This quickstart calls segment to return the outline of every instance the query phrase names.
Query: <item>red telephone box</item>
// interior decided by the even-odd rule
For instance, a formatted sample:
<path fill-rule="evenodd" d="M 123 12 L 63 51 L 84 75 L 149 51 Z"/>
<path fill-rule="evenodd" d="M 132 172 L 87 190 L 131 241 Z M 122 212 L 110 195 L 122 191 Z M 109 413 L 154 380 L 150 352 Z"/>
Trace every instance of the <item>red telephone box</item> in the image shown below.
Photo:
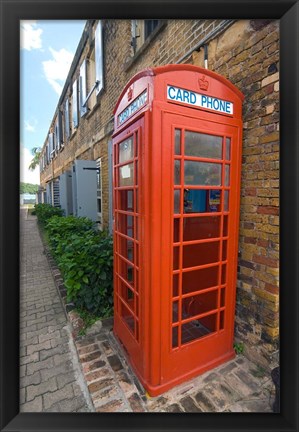
<path fill-rule="evenodd" d="M 242 93 L 226 79 L 211 71 L 190 65 L 168 65 L 142 71 L 133 77 L 123 90 L 115 109 L 115 131 L 113 137 L 114 215 L 114 333 L 121 342 L 133 368 L 148 393 L 155 396 L 182 382 L 234 357 L 233 343 L 239 219 L 242 133 Z"/>

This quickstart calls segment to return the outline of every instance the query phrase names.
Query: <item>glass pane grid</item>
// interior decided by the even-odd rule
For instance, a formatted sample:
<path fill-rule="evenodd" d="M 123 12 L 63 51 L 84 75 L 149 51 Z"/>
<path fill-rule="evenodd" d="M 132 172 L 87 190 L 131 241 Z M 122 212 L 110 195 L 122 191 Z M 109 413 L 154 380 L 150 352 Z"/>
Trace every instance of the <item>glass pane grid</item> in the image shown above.
<path fill-rule="evenodd" d="M 115 242 L 115 262 L 117 309 L 122 320 L 138 342 L 139 336 L 139 301 L 138 290 L 139 278 L 138 255 L 139 251 L 138 230 L 138 206 L 139 202 L 138 185 L 139 176 L 138 167 L 138 146 L 137 133 L 119 143 L 114 146 L 114 179 L 115 183 L 114 198 L 115 230 L 114 228 Z"/>
<path fill-rule="evenodd" d="M 195 144 L 196 132 L 192 132 L 191 146 L 186 149 L 186 139 L 190 138 L 189 132 L 182 130 L 180 144 L 181 156 L 178 147 L 178 142 L 175 143 L 174 160 L 174 193 L 175 199 L 174 203 L 173 248 L 174 257 L 173 280 L 176 276 L 175 284 L 173 281 L 173 322 L 171 328 L 172 348 L 176 349 L 182 345 L 216 332 L 222 331 L 224 327 L 224 313 L 225 309 L 224 298 L 226 283 L 226 276 L 227 250 L 223 251 L 223 247 L 227 248 L 227 219 L 226 223 L 226 232 L 224 232 L 224 215 L 227 218 L 229 208 L 228 199 L 230 188 L 230 143 L 223 137 L 217 137 L 212 149 L 208 145 L 215 136 L 204 137 L 204 154 L 200 154 Z M 218 194 L 218 198 L 212 200 L 209 193 L 209 202 L 215 202 L 213 211 L 202 211 L 198 203 L 198 213 L 194 205 L 190 213 L 184 213 L 184 200 L 186 196 L 186 185 L 191 190 L 218 190 L 224 192 Z M 183 283 L 182 275 L 210 269 L 214 272 L 217 279 L 213 285 L 207 288 L 197 290 L 193 286 L 191 292 L 183 293 Z M 188 260 L 184 259 L 184 246 L 212 244 L 218 242 L 218 246 L 213 253 L 212 261 L 199 265 L 195 265 L 195 260 L 192 266 L 188 267 Z M 197 217 L 208 222 L 207 216 L 218 217 L 217 226 L 211 227 L 212 218 L 207 227 L 207 233 L 200 233 L 200 224 L 197 233 L 192 233 L 192 226 L 190 226 L 190 234 L 184 236 L 184 220 L 195 221 Z M 192 177 L 192 164 L 198 170 L 194 172 L 197 178 Z M 208 177 L 204 180 L 204 170 Z M 206 295 L 206 305 L 202 301 Z M 187 312 L 182 309 L 188 305 Z M 186 166 L 190 172 L 184 172 Z M 192 317 L 189 313 L 193 307 Z M 195 197 L 191 197 L 193 204 Z"/>

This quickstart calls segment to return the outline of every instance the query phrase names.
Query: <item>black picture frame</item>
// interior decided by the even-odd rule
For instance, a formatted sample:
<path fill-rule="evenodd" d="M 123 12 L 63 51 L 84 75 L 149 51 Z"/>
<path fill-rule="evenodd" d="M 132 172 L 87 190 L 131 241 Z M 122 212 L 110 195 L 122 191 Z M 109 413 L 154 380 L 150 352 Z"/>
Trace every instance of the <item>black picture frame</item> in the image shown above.
<path fill-rule="evenodd" d="M 56 1 L 31 0 L 0 0 L 1 8 L 1 72 L 0 76 L 1 86 L 1 135 L 0 158 L 1 216 L 0 225 L 1 247 L 1 282 L 0 315 L 1 323 L 0 428 L 4 431 L 67 430 L 78 431 L 98 430 L 103 431 L 186 431 L 191 430 L 208 431 L 298 431 L 298 308 L 298 154 L 299 138 L 298 134 L 299 112 L 298 108 L 299 76 L 298 46 L 299 42 L 299 3 L 294 0 L 210 0 L 161 1 L 69 0 Z M 147 18 L 187 19 L 230 18 L 243 19 L 274 18 L 280 20 L 280 132 L 281 136 L 280 147 L 280 252 L 281 366 L 281 408 L 279 414 L 265 413 L 206 413 L 202 414 L 140 413 L 93 414 L 19 413 L 19 197 L 19 93 L 20 87 L 19 66 L 19 20 L 24 19 L 87 19 L 92 18 L 109 18 L 114 19 Z"/>

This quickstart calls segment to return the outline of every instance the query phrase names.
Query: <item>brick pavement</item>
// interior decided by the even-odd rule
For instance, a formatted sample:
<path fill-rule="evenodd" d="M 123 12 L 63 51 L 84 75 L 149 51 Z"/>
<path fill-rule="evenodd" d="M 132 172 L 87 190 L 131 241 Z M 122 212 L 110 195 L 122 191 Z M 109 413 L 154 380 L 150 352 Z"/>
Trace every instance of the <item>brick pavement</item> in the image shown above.
<path fill-rule="evenodd" d="M 123 352 L 112 333 L 112 320 L 104 320 L 102 328 L 98 335 L 86 337 L 75 342 L 82 367 L 96 412 L 271 412 L 275 395 L 273 382 L 268 372 L 241 355 L 231 361 L 178 386 L 157 397 L 151 398 L 146 393 L 131 369 Z"/>
<path fill-rule="evenodd" d="M 71 333 L 51 272 L 37 228 L 36 218 L 27 215 L 27 209 L 21 209 L 20 254 L 21 273 L 20 278 L 20 412 L 90 412 L 94 410 L 80 366 Z"/>
<path fill-rule="evenodd" d="M 34 218 L 28 218 L 24 223 L 26 243 L 31 250 L 22 255 L 23 261 L 21 278 L 24 292 L 21 302 L 21 327 L 21 398 L 23 402 L 20 411 L 66 411 L 130 412 L 271 412 L 275 395 L 275 388 L 269 373 L 240 354 L 231 361 L 174 388 L 158 397 L 152 398 L 147 395 L 131 368 L 112 331 L 113 319 L 104 320 L 100 331 L 93 336 L 78 337 L 73 330 L 74 343 L 71 337 L 72 328 L 67 325 L 60 298 L 57 293 L 57 289 L 61 289 L 61 281 L 58 268 L 53 267 L 51 271 L 45 257 Z M 45 289 L 41 295 L 40 288 Z M 32 273 L 37 275 L 32 279 Z M 57 288 L 54 282 L 57 278 Z M 77 359 L 78 363 L 74 368 Z"/>

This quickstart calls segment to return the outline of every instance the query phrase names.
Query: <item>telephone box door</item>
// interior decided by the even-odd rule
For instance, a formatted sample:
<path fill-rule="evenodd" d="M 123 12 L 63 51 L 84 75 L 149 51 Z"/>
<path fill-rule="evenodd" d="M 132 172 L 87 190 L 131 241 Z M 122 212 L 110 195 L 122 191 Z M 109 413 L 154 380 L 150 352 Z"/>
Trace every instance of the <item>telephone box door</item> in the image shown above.
<path fill-rule="evenodd" d="M 113 176 L 114 180 L 114 286 L 114 325 L 117 332 L 122 335 L 122 342 L 130 354 L 139 371 L 143 369 L 142 354 L 141 328 L 142 324 L 140 281 L 141 276 L 140 265 L 140 220 L 142 184 L 141 171 L 142 138 L 144 123 L 144 119 L 142 118 L 132 124 L 115 138 L 113 148 L 114 170 Z"/>
<path fill-rule="evenodd" d="M 239 209 L 240 159 L 238 128 L 233 126 L 165 113 L 163 117 L 164 137 L 169 137 L 163 142 L 162 161 L 163 168 L 168 167 L 168 172 L 164 172 L 162 183 L 162 231 L 163 235 L 162 252 L 164 260 L 161 285 L 164 291 L 161 297 L 162 315 L 162 337 L 161 374 L 163 382 L 169 382 L 178 376 L 187 377 L 189 371 L 201 372 L 234 356 L 232 345 L 234 322 L 235 281 L 237 268 L 236 256 Z M 169 291 L 165 292 L 167 286 Z"/>

